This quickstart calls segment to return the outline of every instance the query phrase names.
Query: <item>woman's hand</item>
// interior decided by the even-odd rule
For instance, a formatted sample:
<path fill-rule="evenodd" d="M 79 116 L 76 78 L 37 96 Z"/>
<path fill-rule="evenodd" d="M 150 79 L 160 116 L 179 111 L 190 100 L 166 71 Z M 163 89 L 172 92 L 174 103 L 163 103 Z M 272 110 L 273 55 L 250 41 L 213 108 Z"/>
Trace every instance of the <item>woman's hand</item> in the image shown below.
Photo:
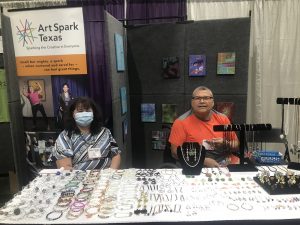
<path fill-rule="evenodd" d="M 114 169 L 118 169 L 120 168 L 121 160 L 121 156 L 122 155 L 118 154 L 114 156 L 113 157 L 111 163 L 111 164 L 110 168 Z"/>

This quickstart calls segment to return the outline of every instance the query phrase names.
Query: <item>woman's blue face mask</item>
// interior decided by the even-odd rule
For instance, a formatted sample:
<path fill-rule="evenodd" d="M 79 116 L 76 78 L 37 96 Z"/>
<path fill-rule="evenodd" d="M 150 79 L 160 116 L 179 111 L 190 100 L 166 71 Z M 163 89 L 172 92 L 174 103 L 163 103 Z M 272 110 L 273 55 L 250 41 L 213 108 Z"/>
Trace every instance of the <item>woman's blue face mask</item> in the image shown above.
<path fill-rule="evenodd" d="M 85 127 L 89 126 L 92 122 L 94 117 L 93 114 L 93 112 L 79 112 L 75 113 L 74 119 L 75 119 L 77 125 L 81 127 Z"/>

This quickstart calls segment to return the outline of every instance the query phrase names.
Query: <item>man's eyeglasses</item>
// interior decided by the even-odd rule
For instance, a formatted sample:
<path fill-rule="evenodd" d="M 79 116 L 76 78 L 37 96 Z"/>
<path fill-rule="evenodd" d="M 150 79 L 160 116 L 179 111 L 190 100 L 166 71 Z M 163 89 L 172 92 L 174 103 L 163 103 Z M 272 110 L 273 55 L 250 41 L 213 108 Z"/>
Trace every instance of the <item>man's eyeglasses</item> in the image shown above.
<path fill-rule="evenodd" d="M 193 96 L 192 99 L 194 100 L 201 101 L 202 100 L 204 101 L 208 101 L 214 98 L 210 96 Z"/>

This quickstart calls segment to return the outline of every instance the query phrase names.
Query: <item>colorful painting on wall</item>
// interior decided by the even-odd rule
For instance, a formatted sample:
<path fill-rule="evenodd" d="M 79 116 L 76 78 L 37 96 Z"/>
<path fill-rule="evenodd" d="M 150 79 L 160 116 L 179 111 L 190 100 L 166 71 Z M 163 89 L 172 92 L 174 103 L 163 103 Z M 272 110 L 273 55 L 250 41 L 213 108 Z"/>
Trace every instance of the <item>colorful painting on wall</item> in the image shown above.
<path fill-rule="evenodd" d="M 232 102 L 216 102 L 215 105 L 215 109 L 219 112 L 224 114 L 228 117 L 231 122 L 232 122 L 232 121 L 234 114 L 234 103 Z"/>
<path fill-rule="evenodd" d="M 165 123 L 173 123 L 174 121 L 177 117 L 177 105 L 175 104 L 162 104 L 162 122 Z"/>
<path fill-rule="evenodd" d="M 206 74 L 206 56 L 204 55 L 190 55 L 189 58 L 189 76 L 205 76 Z"/>
<path fill-rule="evenodd" d="M 217 74 L 235 74 L 235 66 L 236 56 L 235 52 L 226 52 L 222 53 L 218 53 L 217 70 Z"/>
<path fill-rule="evenodd" d="M 124 114 L 127 112 L 127 102 L 126 91 L 126 87 L 121 87 L 120 90 L 121 108 L 121 113 Z"/>
<path fill-rule="evenodd" d="M 179 58 L 177 57 L 165 57 L 167 58 L 163 58 L 162 62 L 163 76 L 164 78 L 169 79 L 175 78 L 179 78 L 180 74 L 179 73 Z"/>
<path fill-rule="evenodd" d="M 141 106 L 141 121 L 144 122 L 156 122 L 156 121 L 155 104 L 153 103 L 142 103 Z"/>
<path fill-rule="evenodd" d="M 117 71 L 124 71 L 125 69 L 125 64 L 124 53 L 123 38 L 120 34 L 116 33 L 115 34 L 115 43 L 116 55 L 116 59 Z"/>

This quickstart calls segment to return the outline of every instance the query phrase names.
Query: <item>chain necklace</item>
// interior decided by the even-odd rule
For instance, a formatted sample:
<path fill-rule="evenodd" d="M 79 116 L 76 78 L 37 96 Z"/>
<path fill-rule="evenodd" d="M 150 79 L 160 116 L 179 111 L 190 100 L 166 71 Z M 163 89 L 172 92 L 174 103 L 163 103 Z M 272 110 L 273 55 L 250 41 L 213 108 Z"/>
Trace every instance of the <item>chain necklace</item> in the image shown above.
<path fill-rule="evenodd" d="M 188 146 L 184 149 L 183 150 L 182 146 L 180 147 L 183 158 L 186 164 L 190 167 L 192 167 L 192 168 L 197 166 L 200 160 L 202 152 L 202 144 L 199 150 L 199 154 L 198 161 L 197 158 L 197 149 L 198 148 L 194 147 L 193 143 L 188 143 Z M 197 160 L 196 164 L 195 165 L 191 165 L 189 161 L 190 161 L 190 156 L 194 156 L 194 161 L 196 161 Z M 185 158 L 184 150 L 186 151 L 186 156 Z"/>

